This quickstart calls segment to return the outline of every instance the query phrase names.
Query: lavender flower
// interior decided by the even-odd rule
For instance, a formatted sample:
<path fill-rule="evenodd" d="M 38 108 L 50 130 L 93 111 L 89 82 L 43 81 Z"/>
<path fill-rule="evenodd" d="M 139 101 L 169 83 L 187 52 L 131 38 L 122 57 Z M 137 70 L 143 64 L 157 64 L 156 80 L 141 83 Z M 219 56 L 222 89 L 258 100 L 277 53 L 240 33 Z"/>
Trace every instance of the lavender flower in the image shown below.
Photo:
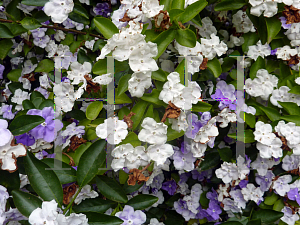
<path fill-rule="evenodd" d="M 0 79 L 3 79 L 3 72 L 5 68 L 1 63 L 0 65 Z"/>
<path fill-rule="evenodd" d="M 188 123 L 188 127 L 185 134 L 188 138 L 194 139 L 199 130 L 202 126 L 201 122 L 198 120 L 198 116 L 195 114 L 192 113 L 188 115 L 187 120 Z"/>
<path fill-rule="evenodd" d="M 298 188 L 292 188 L 287 194 L 287 195 L 290 200 L 297 201 L 298 204 L 300 204 L 300 197 Z"/>
<path fill-rule="evenodd" d="M 93 8 L 93 12 L 97 15 L 99 15 L 105 17 L 109 17 L 112 11 L 108 3 L 104 2 L 106 3 L 97 3 L 97 5 Z"/>
<path fill-rule="evenodd" d="M 175 181 L 174 180 L 170 180 L 170 181 L 165 182 L 162 184 L 162 188 L 160 188 L 167 191 L 169 195 L 174 195 L 176 191 L 177 185 Z"/>
<path fill-rule="evenodd" d="M 15 113 L 12 112 L 12 105 L 4 105 L 1 107 L 1 111 L 3 114 L 3 118 L 11 120 L 15 117 Z"/>
<path fill-rule="evenodd" d="M 114 215 L 117 217 L 118 217 L 124 221 L 122 224 L 123 225 L 141 225 L 146 222 L 146 214 L 140 210 L 138 210 L 134 211 L 134 208 L 132 206 L 126 205 L 125 206 L 122 212 L 118 212 Z"/>
<path fill-rule="evenodd" d="M 265 191 L 269 190 L 270 186 L 271 186 L 273 177 L 275 176 L 272 171 L 268 170 L 266 175 L 264 176 L 263 176 L 256 174 L 256 176 L 255 180 L 258 185 L 260 185 L 260 189 L 263 191 Z"/>
<path fill-rule="evenodd" d="M 219 214 L 223 213 L 222 212 L 221 208 L 219 206 L 216 202 L 217 201 L 210 201 L 209 204 L 209 208 L 206 209 L 206 211 L 213 219 L 214 220 L 220 219 L 219 218 Z"/>

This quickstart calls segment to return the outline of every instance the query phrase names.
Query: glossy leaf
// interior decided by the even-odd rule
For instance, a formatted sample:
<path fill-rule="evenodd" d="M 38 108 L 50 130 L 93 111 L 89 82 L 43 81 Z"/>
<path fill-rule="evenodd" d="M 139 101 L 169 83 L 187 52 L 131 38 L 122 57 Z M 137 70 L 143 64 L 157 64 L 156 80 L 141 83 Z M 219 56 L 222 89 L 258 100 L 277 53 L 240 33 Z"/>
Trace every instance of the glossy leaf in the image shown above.
<path fill-rule="evenodd" d="M 143 194 L 139 194 L 134 197 L 127 202 L 126 205 L 130 205 L 131 206 L 136 210 L 142 210 L 147 208 L 151 206 L 158 201 L 158 197 L 152 196 L 154 195 Z"/>
<path fill-rule="evenodd" d="M 63 192 L 61 184 L 58 178 L 54 172 L 55 171 L 51 170 L 49 166 L 36 158 L 31 152 L 27 152 L 27 154 L 24 158 L 24 162 L 27 175 L 31 186 L 35 191 L 42 199 L 46 201 L 50 201 L 54 199 L 59 205 L 62 205 L 63 197 Z"/>
<path fill-rule="evenodd" d="M 35 18 L 29 17 L 25 17 L 21 22 L 20 20 L 21 25 L 26 29 L 29 30 L 33 30 L 38 28 L 42 26 L 41 23 L 38 22 Z"/>
<path fill-rule="evenodd" d="M 299 115 L 288 115 L 286 116 L 281 116 L 280 119 L 282 119 L 288 122 L 292 122 L 296 124 L 296 126 L 300 126 L 300 119 Z"/>
<path fill-rule="evenodd" d="M 106 141 L 101 139 L 95 142 L 81 155 L 77 170 L 77 177 L 78 185 L 81 187 L 85 186 L 88 183 L 95 177 L 98 171 L 98 170 L 105 161 L 106 159 L 106 153 L 105 149 Z"/>
<path fill-rule="evenodd" d="M 81 213 L 90 212 L 102 213 L 106 212 L 109 208 L 114 208 L 116 205 L 116 203 L 112 201 L 108 200 L 105 200 L 99 197 L 98 198 L 94 198 L 83 200 L 79 205 L 75 205 L 71 208 L 77 213 Z"/>
<path fill-rule="evenodd" d="M 0 49 L 0 59 L 3 60 L 6 56 L 13 45 L 13 42 L 12 41 L 8 39 L 3 39 L 5 40 L 1 40 L 0 43 L 1 48 Z"/>
<path fill-rule="evenodd" d="M 173 0 L 172 3 L 172 9 L 179 9 L 183 10 L 185 5 L 185 0 Z"/>
<path fill-rule="evenodd" d="M 267 116 L 271 121 L 275 121 L 280 119 L 280 113 L 278 112 L 279 111 L 273 108 L 261 106 L 260 108 Z"/>
<path fill-rule="evenodd" d="M 140 101 L 136 103 L 134 107 L 133 107 L 131 111 L 134 113 L 135 113 L 135 115 L 131 117 L 132 122 L 133 120 L 133 125 L 132 130 L 135 130 L 137 128 L 141 121 L 146 109 L 148 105 L 149 104 L 145 101 L 140 100 Z"/>
<path fill-rule="evenodd" d="M 160 69 L 156 71 L 152 71 L 151 78 L 155 80 L 161 81 L 163 82 L 167 80 L 167 76 L 165 72 L 160 68 L 158 68 Z"/>
<path fill-rule="evenodd" d="M 201 162 L 199 168 L 201 168 L 202 171 L 211 169 L 218 165 L 220 162 L 220 157 L 218 152 L 213 152 L 215 153 L 209 153 L 205 155 L 204 159 L 205 160 Z"/>
<path fill-rule="evenodd" d="M 256 78 L 257 71 L 260 69 L 265 69 L 265 61 L 260 55 L 255 62 L 253 64 L 250 69 L 250 77 L 253 81 L 254 78 Z"/>
<path fill-rule="evenodd" d="M 254 211 L 253 214 L 252 219 L 261 219 L 261 222 L 266 223 L 273 223 L 275 222 L 283 216 L 285 214 L 282 212 L 278 212 L 273 210 L 267 209 L 261 209 L 257 211 Z"/>
<path fill-rule="evenodd" d="M 87 216 L 88 220 L 88 224 L 91 225 L 119 225 L 123 223 L 124 221 L 117 217 L 104 214 L 97 213 L 91 212 L 86 212 L 85 215 Z"/>
<path fill-rule="evenodd" d="M 167 134 L 167 141 L 171 141 L 180 137 L 184 135 L 184 131 L 181 131 L 179 132 L 173 129 L 172 130 L 171 124 L 169 127 L 168 125 Z"/>
<path fill-rule="evenodd" d="M 125 139 L 120 143 L 120 145 L 124 144 L 129 143 L 134 147 L 141 146 L 141 142 L 138 138 L 137 134 L 136 134 L 133 132 L 129 132 Z"/>
<path fill-rule="evenodd" d="M 18 190 L 13 190 L 12 193 L 14 203 L 17 208 L 24 216 L 29 217 L 32 212 L 33 211 L 37 208 L 41 208 L 42 206 L 42 200 L 35 196 L 29 193 Z"/>
<path fill-rule="evenodd" d="M 205 112 L 210 110 L 212 106 L 213 105 L 211 105 L 208 103 L 201 101 L 200 100 L 197 104 L 193 104 L 192 109 L 192 111 L 197 112 Z"/>
<path fill-rule="evenodd" d="M 15 82 L 19 82 L 18 80 L 21 75 L 22 71 L 22 69 L 13 69 L 15 70 L 11 70 L 7 75 L 7 78 L 12 81 Z"/>
<path fill-rule="evenodd" d="M 167 104 L 166 104 L 161 100 L 159 100 L 159 97 L 160 91 L 156 89 L 153 89 L 151 93 L 145 93 L 141 99 L 148 102 L 161 106 L 167 106 Z"/>
<path fill-rule="evenodd" d="M 54 71 L 54 61 L 49 59 L 45 59 L 39 62 L 37 68 L 36 66 L 35 72 L 44 72 L 48 73 L 49 72 Z"/>
<path fill-rule="evenodd" d="M 111 20 L 107 18 L 103 17 L 95 17 L 94 20 L 93 20 L 96 26 L 104 37 L 107 39 L 111 38 L 114 34 L 119 33 L 119 30 Z"/>
<path fill-rule="evenodd" d="M 36 6 L 44 6 L 46 2 L 47 4 L 48 0 L 23 0 L 21 3 L 25 5 Z"/>
<path fill-rule="evenodd" d="M 4 25 L 0 24 L 0 38 L 13 38 L 14 36 L 8 28 Z"/>
<path fill-rule="evenodd" d="M 154 59 L 158 59 L 163 53 L 171 42 L 174 40 L 176 33 L 176 31 L 175 30 L 170 28 L 171 29 L 167 29 L 169 30 L 164 31 L 157 36 L 152 42 L 157 43 L 158 53 Z"/>
<path fill-rule="evenodd" d="M 116 94 L 119 96 L 124 93 L 128 90 L 128 82 L 132 75 L 131 74 L 127 74 L 123 76 L 120 79 L 118 87 L 118 92 Z"/>
<path fill-rule="evenodd" d="M 186 47 L 193 48 L 195 47 L 197 39 L 195 34 L 192 30 L 185 28 L 187 29 L 178 29 L 175 37 L 176 41 L 181 45 Z"/>
<path fill-rule="evenodd" d="M 221 64 L 220 63 L 218 59 L 218 58 L 215 57 L 213 60 L 208 61 L 207 66 L 209 68 L 216 78 L 220 76 L 222 72 Z"/>
<path fill-rule="evenodd" d="M 143 182 L 140 184 L 136 183 L 136 184 L 132 186 L 133 185 L 128 185 L 128 183 L 126 182 L 123 187 L 124 192 L 127 194 L 129 194 L 136 191 L 141 188 L 144 184 L 144 182 Z"/>
<path fill-rule="evenodd" d="M 200 0 L 193 3 L 186 7 L 186 10 L 185 8 L 184 13 L 182 13 L 178 19 L 180 21 L 183 23 L 185 23 L 191 20 L 197 15 L 205 8 L 208 3 L 206 0 Z"/>
<path fill-rule="evenodd" d="M 31 130 L 45 121 L 45 120 L 43 117 L 35 115 L 23 115 L 18 117 L 17 117 L 13 120 L 9 126 L 9 130 L 13 133 L 11 134 L 15 135 L 15 136 L 23 134 Z"/>
<path fill-rule="evenodd" d="M 245 5 L 247 3 L 243 0 L 238 0 L 234 1 L 230 0 L 224 0 L 222 1 L 215 6 L 214 9 L 216 11 L 225 11 L 239 9 Z"/>
<path fill-rule="evenodd" d="M 111 200 L 122 203 L 126 203 L 128 200 L 126 194 L 120 185 L 113 179 L 103 175 L 101 176 L 97 176 L 96 179 L 97 186 L 102 195 Z"/>
<path fill-rule="evenodd" d="M 268 18 L 265 18 L 265 22 L 266 22 L 268 38 L 267 43 L 269 44 L 275 37 L 280 31 L 281 29 L 281 21 L 276 17 L 272 17 Z"/>
<path fill-rule="evenodd" d="M 219 154 L 222 160 L 226 162 L 231 162 L 232 152 L 233 151 L 229 148 L 221 148 L 223 149 L 218 149 Z"/>
<path fill-rule="evenodd" d="M 95 101 L 88 105 L 88 106 L 86 110 L 86 118 L 90 120 L 95 120 L 98 116 L 103 107 L 103 102 L 101 101 Z"/>
<path fill-rule="evenodd" d="M 282 102 L 278 101 L 279 104 L 291 115 L 298 115 L 299 117 L 300 113 L 300 108 L 296 103 L 292 102 Z"/>

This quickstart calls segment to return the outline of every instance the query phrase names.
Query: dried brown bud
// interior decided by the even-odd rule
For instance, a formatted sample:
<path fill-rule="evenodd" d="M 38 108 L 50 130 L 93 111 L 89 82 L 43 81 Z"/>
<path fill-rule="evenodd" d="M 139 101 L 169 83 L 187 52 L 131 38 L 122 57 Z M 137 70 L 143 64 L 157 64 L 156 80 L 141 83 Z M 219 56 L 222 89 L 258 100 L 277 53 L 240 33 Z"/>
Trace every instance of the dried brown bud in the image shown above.
<path fill-rule="evenodd" d="M 132 185 L 133 187 L 136 183 L 140 184 L 144 181 L 148 181 L 149 179 L 149 177 L 147 177 L 143 174 L 143 170 L 141 170 L 134 168 L 128 172 L 132 174 L 129 174 L 128 182 L 127 180 L 128 185 Z"/>
<path fill-rule="evenodd" d="M 203 60 L 199 68 L 201 69 L 199 70 L 203 70 L 207 69 L 208 58 L 203 58 Z"/>
<path fill-rule="evenodd" d="M 97 92 L 101 89 L 100 88 L 99 84 L 93 82 L 91 77 L 87 76 L 89 75 L 84 75 L 85 80 L 86 78 L 87 83 L 86 90 L 88 93 L 89 94 L 90 94 L 92 90 L 96 93 Z"/>
<path fill-rule="evenodd" d="M 130 128 L 131 129 L 133 125 L 133 120 L 132 122 L 131 117 L 135 115 L 135 113 L 131 112 L 126 116 L 126 114 L 123 118 L 124 122 L 126 122 L 129 129 Z"/>
<path fill-rule="evenodd" d="M 162 28 L 162 30 L 167 30 L 172 25 L 170 21 L 170 17 L 167 11 L 160 10 L 159 15 L 158 13 L 155 17 L 154 15 L 155 25 L 155 27 L 158 28 Z"/>
<path fill-rule="evenodd" d="M 165 110 L 165 113 L 161 121 L 161 122 L 165 122 L 166 120 L 166 118 L 170 118 L 177 119 L 180 115 L 181 111 L 180 108 L 179 108 L 169 101 L 169 104 Z"/>
<path fill-rule="evenodd" d="M 299 23 L 300 21 L 300 16 L 299 9 L 296 8 L 292 6 L 287 6 L 287 5 L 283 8 L 285 8 L 283 12 L 282 12 L 284 17 L 286 18 L 286 24 L 297 23 Z"/>
<path fill-rule="evenodd" d="M 71 150 L 75 151 L 80 145 L 85 143 L 88 141 L 83 139 L 84 138 L 80 138 L 75 135 L 71 137 L 70 142 L 69 149 L 68 147 L 67 152 L 70 152 Z"/>
<path fill-rule="evenodd" d="M 70 202 L 71 197 L 75 194 L 77 189 L 78 185 L 77 185 L 75 183 L 71 184 L 71 185 L 64 188 L 63 189 L 63 204 L 68 205 Z"/>

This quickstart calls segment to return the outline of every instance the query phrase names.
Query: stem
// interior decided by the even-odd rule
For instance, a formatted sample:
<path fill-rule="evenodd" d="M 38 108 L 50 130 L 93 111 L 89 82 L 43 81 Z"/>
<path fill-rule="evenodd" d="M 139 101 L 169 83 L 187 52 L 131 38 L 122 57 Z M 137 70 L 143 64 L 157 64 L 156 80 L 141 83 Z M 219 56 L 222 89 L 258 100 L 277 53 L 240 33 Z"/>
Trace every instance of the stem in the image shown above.
<path fill-rule="evenodd" d="M 65 209 L 64 208 L 63 214 L 66 214 L 67 213 L 69 209 L 72 205 L 74 201 L 80 192 L 82 188 L 83 187 L 80 187 L 77 192 L 74 196 L 71 201 Z"/>
<path fill-rule="evenodd" d="M 96 37 L 100 39 L 106 39 L 103 37 L 98 35 L 85 32 L 72 29 L 69 29 L 57 26 L 41 25 L 42 28 L 44 28 L 60 30 L 67 32 L 72 32 L 85 35 L 87 34 L 93 37 Z M 0 22 L 7 23 L 14 23 L 14 21 L 0 18 Z M 15 22 L 18 24 L 20 24 L 20 22 L 18 21 Z"/>

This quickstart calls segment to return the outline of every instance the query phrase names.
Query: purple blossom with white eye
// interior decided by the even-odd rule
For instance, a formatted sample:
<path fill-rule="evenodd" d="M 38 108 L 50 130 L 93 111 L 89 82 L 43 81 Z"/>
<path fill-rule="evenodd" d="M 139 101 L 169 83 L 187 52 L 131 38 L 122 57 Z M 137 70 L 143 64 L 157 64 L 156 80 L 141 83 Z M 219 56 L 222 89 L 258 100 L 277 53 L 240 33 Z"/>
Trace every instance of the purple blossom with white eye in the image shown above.
<path fill-rule="evenodd" d="M 246 187 L 249 181 L 247 180 L 243 180 L 239 182 L 239 187 L 242 188 Z"/>
<path fill-rule="evenodd" d="M 154 188 L 161 189 L 163 181 L 164 181 L 164 175 L 161 173 L 159 174 L 153 178 L 153 182 L 150 184 L 151 188 Z"/>
<path fill-rule="evenodd" d="M 300 197 L 298 188 L 292 188 L 287 194 L 288 198 L 291 200 L 296 201 L 299 205 L 300 203 Z"/>
<path fill-rule="evenodd" d="M 185 135 L 189 138 L 194 139 L 199 130 L 202 126 L 201 122 L 198 120 L 198 116 L 196 114 L 190 113 L 192 114 L 189 114 L 187 118 L 188 126 L 187 131 L 186 129 Z"/>
<path fill-rule="evenodd" d="M 285 17 L 279 17 L 280 20 L 283 28 L 286 29 L 287 29 L 291 28 L 292 24 L 286 24 L 286 20 L 287 21 Z"/>
<path fill-rule="evenodd" d="M 39 38 L 34 38 L 33 43 L 37 46 L 41 48 L 45 48 L 49 42 L 50 41 L 50 37 L 47 35 L 44 36 Z"/>
<path fill-rule="evenodd" d="M 270 186 L 271 186 L 273 177 L 275 177 L 275 176 L 271 170 L 268 170 L 266 175 L 265 176 L 261 176 L 257 174 L 256 175 L 256 176 L 255 180 L 258 185 L 260 185 L 260 189 L 263 191 L 265 191 L 269 190 Z"/>
<path fill-rule="evenodd" d="M 62 129 L 63 124 L 58 119 L 54 120 L 54 111 L 52 107 L 46 107 L 41 110 L 35 109 L 30 109 L 27 113 L 27 115 L 37 115 L 43 117 L 46 121 L 31 130 L 30 132 L 35 139 L 39 139 L 41 138 L 48 142 L 52 142 L 56 138 L 58 130 Z"/>
<path fill-rule="evenodd" d="M 106 3 L 97 3 L 97 5 L 93 8 L 93 12 L 97 15 L 99 15 L 105 17 L 109 17 L 112 11 L 108 3 L 104 2 Z"/>
<path fill-rule="evenodd" d="M 228 84 L 223 80 L 222 80 L 217 83 L 216 88 L 217 88 L 215 94 L 211 95 L 211 98 L 216 99 L 221 102 L 220 103 L 219 106 L 218 106 L 220 110 L 222 110 L 227 107 L 232 110 L 236 110 L 236 92 L 235 88 L 232 84 Z"/>
<path fill-rule="evenodd" d="M 177 185 L 175 181 L 174 180 L 170 180 L 170 181 L 165 182 L 162 184 L 162 188 L 160 188 L 167 191 L 169 195 L 174 195 L 176 191 Z"/>
<path fill-rule="evenodd" d="M 47 151 L 43 150 L 42 151 L 35 154 L 35 157 L 39 159 L 40 160 L 44 158 L 55 158 L 56 153 L 55 155 L 55 153 L 51 154 L 50 155 Z"/>
<path fill-rule="evenodd" d="M 181 183 L 186 183 L 188 179 L 191 175 L 191 174 L 189 171 L 188 173 L 184 173 L 180 174 L 180 179 L 178 183 L 180 184 Z"/>
<path fill-rule="evenodd" d="M 126 205 L 125 206 L 123 210 L 124 211 L 118 212 L 114 215 L 124 221 L 122 224 L 123 225 L 141 225 L 145 223 L 146 221 L 146 214 L 140 210 L 138 210 L 134 211 L 134 208 L 132 206 Z"/>
<path fill-rule="evenodd" d="M 34 39 L 44 37 L 45 35 L 46 30 L 47 32 L 47 28 L 38 28 L 34 30 L 31 30 L 32 35 Z"/>
<path fill-rule="evenodd" d="M 34 144 L 35 142 L 35 138 L 29 133 L 24 133 L 24 134 L 16 136 L 15 137 L 18 144 L 21 143 L 27 146 L 30 146 Z"/>
<path fill-rule="evenodd" d="M 202 125 L 207 124 L 207 122 L 211 119 L 211 115 L 210 112 L 205 112 L 201 113 L 201 116 L 200 121 Z"/>
<path fill-rule="evenodd" d="M 50 92 L 45 89 L 41 87 L 37 87 L 39 88 L 35 88 L 34 90 L 39 92 L 46 98 L 44 99 L 48 99 L 50 93 L 48 93 Z"/>
<path fill-rule="evenodd" d="M 174 202 L 174 208 L 176 211 L 178 213 L 182 215 L 186 221 L 190 220 L 191 218 L 195 218 L 196 214 L 195 214 L 188 209 L 187 202 L 181 199 L 177 200 L 179 201 Z"/>
<path fill-rule="evenodd" d="M 1 63 L 0 65 L 0 79 L 3 79 L 3 72 L 5 68 Z"/>
<path fill-rule="evenodd" d="M 216 202 L 217 201 L 211 201 L 209 202 L 209 206 L 206 210 L 207 213 L 215 220 L 219 219 L 219 215 L 223 212 L 222 211 L 220 207 Z"/>
<path fill-rule="evenodd" d="M 184 154 L 180 151 L 175 151 L 174 156 L 173 154 L 174 164 L 175 168 L 179 170 L 183 170 L 190 171 L 194 169 L 194 163 L 196 159 L 191 152 Z"/>
<path fill-rule="evenodd" d="M 207 192 L 206 195 L 207 198 L 212 201 L 217 201 L 218 203 L 218 194 L 212 187 L 212 190 L 211 188 L 212 192 Z"/>
<path fill-rule="evenodd" d="M 290 175 L 284 175 L 280 177 L 275 181 L 273 183 L 273 189 L 275 189 L 275 190 L 280 196 L 284 196 L 286 193 L 290 191 L 290 187 L 289 184 L 292 180 L 292 176 Z"/>
<path fill-rule="evenodd" d="M 242 193 L 240 189 L 235 189 L 237 190 L 231 190 L 229 193 L 231 197 L 236 203 L 237 207 L 242 208 L 244 209 L 246 206 L 246 202 Z"/>
<path fill-rule="evenodd" d="M 200 173 L 198 170 L 193 170 L 191 171 L 192 177 L 192 178 L 196 180 L 197 179 L 199 181 L 203 181 L 205 177 L 204 175 L 205 174 L 203 173 L 207 171 L 204 171 Z"/>
<path fill-rule="evenodd" d="M 12 105 L 4 105 L 1 107 L 1 111 L 3 114 L 3 118 L 11 120 L 15 117 L 15 113 L 12 112 Z"/>
<path fill-rule="evenodd" d="M 63 136 L 67 136 L 71 137 L 75 135 L 80 138 L 85 134 L 85 127 L 83 126 L 76 126 L 76 123 L 74 122 L 70 124 L 66 127 L 66 129 L 60 134 Z"/>
<path fill-rule="evenodd" d="M 234 213 L 238 213 L 241 212 L 241 208 L 240 208 L 237 206 L 235 201 L 229 198 L 225 198 L 222 202 L 224 205 L 224 210 L 226 211 L 230 211 Z"/>

